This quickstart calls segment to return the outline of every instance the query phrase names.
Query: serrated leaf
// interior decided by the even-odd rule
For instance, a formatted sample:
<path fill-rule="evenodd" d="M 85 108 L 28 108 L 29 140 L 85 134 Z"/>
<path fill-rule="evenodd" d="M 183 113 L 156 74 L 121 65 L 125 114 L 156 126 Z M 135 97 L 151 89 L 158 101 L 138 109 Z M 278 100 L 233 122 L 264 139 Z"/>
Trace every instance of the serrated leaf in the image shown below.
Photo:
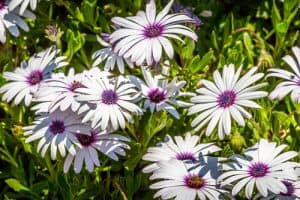
<path fill-rule="evenodd" d="M 66 35 L 67 40 L 68 48 L 66 52 L 66 56 L 70 59 L 72 58 L 74 54 L 82 48 L 85 42 L 85 38 L 83 34 L 82 34 L 78 31 L 74 31 L 70 29 L 68 29 Z"/>

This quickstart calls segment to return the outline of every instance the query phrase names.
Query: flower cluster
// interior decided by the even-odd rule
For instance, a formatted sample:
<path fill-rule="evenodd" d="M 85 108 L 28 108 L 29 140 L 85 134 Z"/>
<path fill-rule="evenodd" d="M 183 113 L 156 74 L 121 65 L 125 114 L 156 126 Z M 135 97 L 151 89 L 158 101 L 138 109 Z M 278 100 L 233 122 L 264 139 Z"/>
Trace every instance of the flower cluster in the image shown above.
<path fill-rule="evenodd" d="M 233 155 L 228 159 L 215 157 L 210 155 L 221 150 L 221 149 L 212 143 L 206 143 L 198 144 L 199 140 L 199 136 L 192 136 L 189 132 L 184 139 L 180 136 L 175 136 L 175 142 L 168 136 L 167 141 L 161 143 L 156 147 L 150 147 L 142 159 L 153 162 L 153 163 L 143 169 L 144 173 L 152 173 L 150 180 L 159 180 L 150 186 L 151 189 L 159 189 L 154 196 L 164 199 L 171 199 L 173 198 L 182 200 L 198 198 L 202 200 L 208 199 L 213 200 L 218 199 L 222 199 L 226 196 L 232 198 L 244 188 L 247 199 L 258 198 L 265 199 L 271 197 L 271 199 L 292 199 L 300 197 L 299 188 L 299 173 L 295 170 L 300 164 L 288 161 L 298 154 L 293 151 L 281 153 L 287 145 L 282 145 L 276 146 L 276 143 L 267 141 L 262 139 L 252 147 L 245 150 L 244 155 Z"/>
<path fill-rule="evenodd" d="M 38 0 L 28 0 L 24 1 L 20 0 L 0 0 L 0 41 L 1 43 L 5 43 L 6 39 L 6 28 L 14 37 L 18 37 L 20 34 L 19 28 L 20 28 L 25 31 L 29 31 L 29 28 L 27 24 L 22 17 L 33 19 L 35 19 L 35 15 L 30 11 L 26 9 L 30 1 L 31 8 L 35 10 L 37 3 Z"/>
<path fill-rule="evenodd" d="M 206 136 L 217 135 L 221 140 L 232 133 L 232 120 L 240 126 L 245 126 L 245 120 L 252 118 L 251 109 L 261 109 L 260 104 L 254 101 L 268 96 L 268 92 L 262 90 L 268 83 L 256 83 L 265 77 L 257 67 L 252 67 L 247 71 L 241 66 L 237 68 L 232 64 L 223 66 L 222 72 L 216 70 L 212 72 L 213 80 L 200 80 L 201 87 L 189 92 L 184 88 L 187 82 L 176 77 L 172 78 L 161 72 L 159 67 L 165 59 L 172 59 L 174 55 L 173 40 L 184 42 L 181 35 L 197 42 L 197 35 L 189 25 L 195 23 L 201 24 L 200 19 L 180 9 L 174 13 L 170 12 L 174 0 L 170 1 L 161 11 L 157 12 L 154 0 L 149 0 L 146 6 L 146 11 L 139 11 L 135 16 L 111 18 L 114 30 L 111 34 L 103 33 L 96 38 L 104 48 L 97 50 L 91 57 L 93 61 L 91 69 L 77 73 L 55 47 L 51 47 L 30 57 L 28 61 L 24 61 L 12 72 L 6 72 L 2 75 L 8 82 L 0 88 L 3 101 L 12 102 L 17 106 L 21 103 L 35 111 L 36 117 L 31 125 L 24 127 L 26 142 L 38 141 L 37 150 L 44 158 L 48 153 L 52 160 L 64 159 L 64 173 L 68 172 L 72 164 L 76 173 L 80 173 L 83 167 L 89 172 L 93 172 L 95 167 L 100 166 L 99 152 L 116 161 L 126 154 L 126 149 L 130 149 L 130 137 L 115 133 L 119 131 L 125 133 L 129 123 L 133 123 L 146 113 L 164 112 L 178 120 L 183 116 L 179 109 L 186 109 L 187 116 L 198 114 L 190 121 L 194 132 L 203 131 Z M 243 155 L 234 155 L 229 158 L 216 157 L 221 149 L 213 143 L 200 143 L 200 137 L 187 132 L 184 138 L 180 136 L 171 137 L 167 135 L 166 140 L 155 147 L 149 148 L 142 160 L 153 162 L 143 169 L 143 173 L 151 173 L 150 180 L 157 180 L 149 188 L 158 190 L 154 196 L 164 199 L 221 199 L 225 196 L 232 198 L 244 189 L 246 198 L 273 199 L 296 198 L 300 197 L 298 163 L 289 161 L 298 154 L 293 151 L 281 153 L 286 146 L 262 139 L 252 147 L 245 150 Z M 20 16 L 34 18 L 33 14 L 27 10 L 28 4 L 34 11 L 39 0 L 0 0 L 0 40 L 3 44 L 6 40 L 5 27 L 14 37 L 19 35 L 19 27 L 27 32 L 28 26 Z M 270 99 L 281 99 L 291 92 L 292 101 L 300 102 L 300 48 L 292 47 L 296 58 L 287 55 L 282 59 L 290 65 L 294 73 L 281 69 L 270 68 L 268 75 L 286 79 L 269 94 Z M 69 70 L 67 74 L 63 73 L 67 66 Z"/>
<path fill-rule="evenodd" d="M 67 172 L 74 160 L 74 169 L 76 173 L 80 172 L 84 163 L 88 171 L 92 172 L 95 166 L 99 166 L 100 162 L 98 156 L 98 151 L 101 152 L 114 160 L 118 160 L 118 155 L 125 155 L 124 149 L 128 149 L 129 138 L 113 133 L 118 127 L 118 123 L 123 129 L 125 126 L 125 119 L 130 121 L 131 113 L 122 110 L 123 106 L 132 105 L 131 111 L 140 111 L 139 107 L 131 103 L 136 92 L 133 85 L 124 80 L 119 77 L 111 77 L 110 73 L 101 71 L 97 68 L 75 74 L 74 69 L 71 68 L 67 76 L 60 72 L 54 73 L 55 69 L 68 65 L 68 63 L 64 61 L 66 57 L 58 56 L 59 51 L 52 47 L 33 56 L 27 62 L 22 62 L 21 67 L 16 68 L 15 72 L 7 72 L 3 75 L 9 82 L 0 88 L 0 92 L 4 94 L 2 99 L 10 102 L 13 98 L 16 105 L 24 100 L 26 106 L 35 104 L 32 108 L 37 114 L 35 121 L 30 126 L 24 127 L 24 135 L 27 137 L 26 142 L 30 142 L 38 140 L 37 150 L 44 158 L 49 148 L 52 161 L 58 159 L 57 152 L 65 159 L 64 171 Z M 96 112 L 103 113 L 104 118 L 98 115 L 92 123 L 85 122 Z M 94 124 L 95 120 L 102 123 L 100 128 Z M 95 84 L 99 83 L 98 87 L 102 86 L 102 90 L 99 91 Z M 111 112 L 110 117 L 106 114 Z"/>

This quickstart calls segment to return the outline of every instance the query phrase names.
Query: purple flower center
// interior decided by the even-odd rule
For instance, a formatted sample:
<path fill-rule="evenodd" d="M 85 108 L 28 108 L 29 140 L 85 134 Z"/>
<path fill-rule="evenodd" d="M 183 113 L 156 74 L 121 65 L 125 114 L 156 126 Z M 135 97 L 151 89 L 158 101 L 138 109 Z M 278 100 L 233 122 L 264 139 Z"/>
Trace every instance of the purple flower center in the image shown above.
<path fill-rule="evenodd" d="M 42 71 L 38 70 L 36 70 L 32 71 L 29 75 L 28 77 L 27 75 L 27 82 L 31 85 L 35 85 L 40 83 L 43 79 L 43 75 Z"/>
<path fill-rule="evenodd" d="M 159 103 L 165 100 L 166 98 L 166 94 L 168 93 L 164 90 L 159 88 L 154 88 L 156 89 L 151 89 L 148 93 L 148 97 L 150 100 L 150 101 L 155 103 Z"/>
<path fill-rule="evenodd" d="M 118 100 L 118 96 L 114 90 L 110 89 L 108 90 L 104 90 L 101 95 L 101 99 L 103 103 L 108 105 L 115 104 L 116 104 Z"/>
<path fill-rule="evenodd" d="M 199 189 L 203 187 L 204 185 L 205 187 L 205 181 L 201 176 L 197 175 L 189 175 L 185 177 L 184 180 L 186 186 L 193 189 Z"/>
<path fill-rule="evenodd" d="M 269 168 L 268 165 L 262 162 L 255 162 L 257 163 L 253 163 L 248 170 L 249 175 L 253 177 L 258 178 L 266 176 L 269 172 Z"/>
<path fill-rule="evenodd" d="M 65 126 L 63 121 L 59 120 L 54 120 L 54 122 L 53 120 L 49 126 L 49 129 L 52 134 L 54 134 L 54 135 L 63 133 L 65 130 Z"/>
<path fill-rule="evenodd" d="M 5 9 L 7 5 L 6 0 L 0 0 L 0 11 L 4 9 L 4 7 Z"/>
<path fill-rule="evenodd" d="M 219 105 L 219 107 L 225 108 L 229 107 L 234 104 L 234 103 L 236 99 L 236 95 L 234 91 L 230 90 L 227 90 L 225 91 L 218 96 L 217 101 Z"/>
<path fill-rule="evenodd" d="M 95 139 L 95 134 L 96 133 L 92 132 L 91 135 L 77 134 L 76 135 L 76 136 L 78 140 L 81 144 L 81 145 L 86 147 L 91 145 L 91 144 L 95 142 L 96 138 Z"/>
<path fill-rule="evenodd" d="M 69 89 L 69 90 L 73 92 L 76 90 L 74 89 L 86 87 L 80 82 L 78 81 L 74 81 L 70 84 Z"/>
<path fill-rule="evenodd" d="M 176 159 L 179 160 L 190 160 L 195 161 L 196 159 L 192 153 L 188 152 L 181 152 L 183 153 L 179 153 L 176 155 Z"/>
<path fill-rule="evenodd" d="M 152 38 L 157 37 L 161 35 L 164 29 L 164 27 L 160 24 L 151 24 L 144 28 L 144 36 L 147 38 Z"/>
<path fill-rule="evenodd" d="M 282 181 L 282 183 L 286 186 L 287 190 L 287 192 L 285 193 L 280 193 L 281 195 L 286 196 L 293 196 L 295 192 L 295 188 L 293 184 L 294 183 L 292 183 L 288 181 Z"/>

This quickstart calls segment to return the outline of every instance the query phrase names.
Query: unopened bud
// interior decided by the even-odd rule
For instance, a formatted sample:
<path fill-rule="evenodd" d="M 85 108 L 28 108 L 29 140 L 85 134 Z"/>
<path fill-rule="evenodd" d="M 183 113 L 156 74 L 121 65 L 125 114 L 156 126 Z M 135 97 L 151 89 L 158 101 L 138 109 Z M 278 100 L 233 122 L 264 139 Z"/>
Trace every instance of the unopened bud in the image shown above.
<path fill-rule="evenodd" d="M 46 39 L 47 37 L 50 41 L 55 42 L 59 41 L 62 36 L 64 32 L 62 31 L 61 30 L 58 26 L 58 24 L 53 24 L 55 25 L 48 25 L 45 30 L 46 35 Z"/>
<path fill-rule="evenodd" d="M 240 134 L 240 133 L 234 133 L 231 138 L 231 146 L 232 146 L 234 151 L 240 151 L 244 146 L 245 148 L 246 144 L 244 137 L 241 135 Z"/>

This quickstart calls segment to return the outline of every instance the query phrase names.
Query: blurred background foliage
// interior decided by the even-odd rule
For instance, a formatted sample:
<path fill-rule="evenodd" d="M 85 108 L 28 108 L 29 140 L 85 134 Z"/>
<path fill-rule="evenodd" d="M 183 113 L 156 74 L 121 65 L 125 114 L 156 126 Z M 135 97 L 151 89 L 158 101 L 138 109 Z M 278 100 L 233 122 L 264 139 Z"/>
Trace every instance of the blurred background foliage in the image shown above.
<path fill-rule="evenodd" d="M 132 137 L 131 148 L 126 157 L 122 158 L 120 162 L 112 161 L 102 156 L 102 166 L 97 168 L 94 173 L 90 174 L 84 171 L 77 175 L 71 170 L 67 175 L 62 172 L 63 159 L 53 162 L 47 154 L 45 160 L 37 153 L 33 144 L 25 144 L 22 132 L 22 127 L 29 124 L 33 120 L 34 114 L 30 109 L 4 102 L 0 102 L 0 199 L 129 199 L 152 199 L 154 192 L 149 189 L 148 175 L 142 174 L 141 169 L 147 164 L 140 159 L 148 148 L 163 140 L 166 134 L 175 135 L 181 135 L 191 130 L 190 123 L 193 117 L 187 117 L 185 109 L 180 109 L 181 117 L 180 121 L 172 118 L 163 112 L 151 115 L 147 113 L 140 119 L 136 119 L 134 124 L 129 124 L 125 131 L 119 133 Z M 194 14 L 200 17 L 203 23 L 201 27 L 193 27 L 199 36 L 197 44 L 187 38 L 185 44 L 173 42 L 178 55 L 171 62 L 171 73 L 170 78 L 177 76 L 188 83 L 184 90 L 193 92 L 196 88 L 201 86 L 198 81 L 202 79 L 212 79 L 211 73 L 217 69 L 221 69 L 223 65 L 232 63 L 246 70 L 256 65 L 262 73 L 271 67 L 288 68 L 281 59 L 284 55 L 291 54 L 291 46 L 300 46 L 299 28 L 300 23 L 299 0 L 287 0 L 283 2 L 276 0 L 180 0 L 181 4 L 192 9 Z M 61 54 L 68 56 L 69 63 L 78 72 L 91 68 L 91 53 L 102 47 L 97 43 L 95 35 L 104 32 L 112 32 L 110 19 L 115 16 L 123 16 L 134 15 L 139 9 L 145 9 L 145 0 L 97 0 L 55 0 L 45 1 L 41 0 L 35 13 L 38 19 L 29 22 L 31 28 L 28 33 L 23 32 L 20 38 L 14 38 L 9 35 L 6 44 L 0 44 L 0 66 L 1 74 L 5 71 L 12 71 L 22 60 L 26 60 L 33 54 L 55 44 L 61 49 Z M 239 153 L 246 147 L 253 145 L 260 138 L 267 138 L 276 142 L 289 144 L 288 148 L 300 152 L 300 112 L 299 105 L 292 102 L 287 96 L 283 101 L 271 101 L 266 98 L 258 101 L 262 109 L 253 112 L 253 118 L 247 121 L 246 127 L 238 127 L 233 125 L 232 134 L 220 142 L 216 133 L 205 138 L 203 130 L 194 134 L 201 135 L 203 142 L 214 141 L 223 149 L 219 156 L 228 156 L 234 153 Z M 270 91 L 278 84 L 279 80 L 274 78 L 267 78 L 268 85 L 266 90 Z M 162 8 L 169 1 L 157 0 L 158 9 Z M 127 74 L 140 74 L 138 69 L 128 70 Z M 4 85 L 5 81 L 0 74 L 0 85 Z"/>

